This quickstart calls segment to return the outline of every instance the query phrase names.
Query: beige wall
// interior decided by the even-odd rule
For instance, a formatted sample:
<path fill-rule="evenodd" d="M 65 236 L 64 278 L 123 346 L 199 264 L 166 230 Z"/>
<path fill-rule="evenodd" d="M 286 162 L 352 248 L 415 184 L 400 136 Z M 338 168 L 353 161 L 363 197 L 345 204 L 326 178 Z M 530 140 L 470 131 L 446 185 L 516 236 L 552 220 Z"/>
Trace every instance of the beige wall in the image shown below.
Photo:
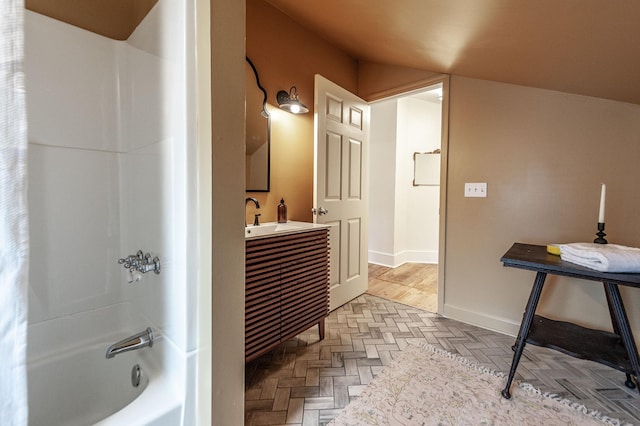
<path fill-rule="evenodd" d="M 317 37 L 262 0 L 247 0 L 246 37 L 246 52 L 258 71 L 261 82 L 268 94 L 268 107 L 271 114 L 271 189 L 269 193 L 252 192 L 246 194 L 257 198 L 261 205 L 260 213 L 262 222 L 275 221 L 279 201 L 283 196 L 288 207 L 289 220 L 312 221 L 314 124 L 313 120 L 314 84 L 314 74 L 320 74 L 352 92 L 357 92 L 357 62 L 341 51 Z M 275 98 L 276 93 L 280 90 L 288 91 L 293 84 L 297 87 L 301 101 L 310 108 L 310 112 L 302 115 L 294 115 L 278 109 Z M 246 217 L 249 224 L 253 222 L 254 206 L 248 205 Z"/>
<path fill-rule="evenodd" d="M 516 332 L 534 277 L 534 273 L 502 267 L 499 259 L 514 241 L 538 244 L 591 241 L 595 238 L 601 181 L 607 183 L 606 229 L 610 243 L 640 246 L 640 226 L 638 219 L 640 195 L 636 185 L 640 180 L 640 106 L 587 97 L 453 76 L 451 81 L 447 220 L 445 314 L 506 331 Z M 540 305 L 541 311 L 552 318 L 566 318 L 585 325 L 611 329 L 602 284 L 570 279 L 561 280 L 549 277 Z M 625 288 L 623 294 L 634 329 L 640 332 L 640 291 Z M 464 182 L 488 182 L 488 198 L 463 198 Z"/>
<path fill-rule="evenodd" d="M 199 305 L 200 335 L 207 332 L 207 321 L 210 315 L 210 343 L 203 337 L 199 356 L 211 355 L 209 366 L 204 359 L 200 362 L 198 376 L 204 383 L 197 389 L 202 392 L 209 390 L 211 420 L 207 422 L 208 407 L 199 407 L 200 424 L 222 425 L 242 425 L 244 413 L 244 237 L 242 217 L 244 182 L 244 102 L 245 80 L 244 27 L 245 2 L 225 0 L 212 0 L 210 4 L 211 90 L 211 118 L 199 121 L 199 155 L 211 154 L 210 158 L 199 158 L 201 170 L 200 179 L 204 179 L 211 159 L 211 181 L 203 184 L 205 189 L 210 184 L 211 199 L 200 193 L 200 203 L 211 203 L 211 228 L 201 225 L 207 220 L 208 206 L 201 207 L 201 224 L 198 229 L 202 255 L 207 253 L 207 243 L 211 243 L 211 279 L 208 283 L 205 271 L 200 270 Z M 197 21 L 206 28 L 198 28 L 200 38 L 207 35 L 206 18 Z M 208 367 L 211 371 L 211 387 L 207 390 L 207 379 L 201 376 L 208 373 Z M 201 114 L 209 111 L 201 104 L 209 99 L 205 96 L 199 105 Z M 198 402 L 206 404 L 205 395 L 198 395 Z M 208 262 L 201 260 L 199 268 L 209 267 Z M 209 88 L 205 82 L 198 88 L 204 90 Z M 209 122 L 211 131 L 209 141 L 207 133 Z M 197 12 L 207 11 L 204 7 Z"/>

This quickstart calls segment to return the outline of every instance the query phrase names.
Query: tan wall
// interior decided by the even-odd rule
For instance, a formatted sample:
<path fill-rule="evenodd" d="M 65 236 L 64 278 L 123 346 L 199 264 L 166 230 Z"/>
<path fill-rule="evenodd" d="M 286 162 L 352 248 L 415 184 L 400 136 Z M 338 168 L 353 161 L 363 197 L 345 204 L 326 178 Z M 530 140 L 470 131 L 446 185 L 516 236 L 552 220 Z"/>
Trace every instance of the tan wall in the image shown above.
<path fill-rule="evenodd" d="M 246 52 L 258 71 L 261 82 L 268 94 L 268 107 L 271 114 L 271 189 L 269 193 L 251 192 L 246 195 L 258 198 L 261 205 L 260 213 L 262 222 L 275 221 L 279 199 L 283 196 L 288 207 L 289 220 L 312 221 L 311 209 L 313 204 L 313 166 L 314 124 L 313 120 L 314 84 L 314 74 L 320 74 L 352 92 L 357 92 L 357 62 L 344 53 L 314 35 L 262 0 L 247 0 L 246 34 Z M 276 93 L 280 90 L 288 91 L 293 84 L 297 87 L 301 101 L 310 108 L 310 112 L 302 115 L 294 115 L 278 109 L 275 98 Z M 255 209 L 251 204 L 247 209 L 247 222 L 252 223 Z"/>
<path fill-rule="evenodd" d="M 451 81 L 447 220 L 445 314 L 504 330 L 511 323 L 511 333 L 519 323 L 534 277 L 532 272 L 504 268 L 499 260 L 514 241 L 538 244 L 591 241 L 595 238 L 601 181 L 607 184 L 606 230 L 609 242 L 640 247 L 640 191 L 636 188 L 640 178 L 640 106 L 587 97 L 453 76 Z M 541 312 L 553 318 L 566 318 L 585 325 L 611 329 L 602 284 L 570 279 L 557 279 L 550 277 L 540 304 Z M 636 335 L 640 330 L 640 291 L 623 288 L 623 295 Z M 488 182 L 488 198 L 463 198 L 464 182 Z"/>

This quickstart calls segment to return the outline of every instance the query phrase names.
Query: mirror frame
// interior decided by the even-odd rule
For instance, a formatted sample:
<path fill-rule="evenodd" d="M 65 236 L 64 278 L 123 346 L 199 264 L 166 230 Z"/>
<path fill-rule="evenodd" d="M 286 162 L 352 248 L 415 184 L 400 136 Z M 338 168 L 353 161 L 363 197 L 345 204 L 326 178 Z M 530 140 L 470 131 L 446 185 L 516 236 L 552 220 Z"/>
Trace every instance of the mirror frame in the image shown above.
<path fill-rule="evenodd" d="M 262 109 L 261 114 L 267 121 L 267 138 L 266 136 L 267 164 L 266 189 L 252 189 L 248 187 L 246 188 L 246 192 L 270 192 L 270 157 L 271 151 L 270 146 L 271 120 L 270 115 L 266 107 L 267 101 L 267 92 L 260 82 L 257 70 L 255 66 L 248 56 L 246 56 L 246 61 L 250 66 L 254 74 L 257 87 L 263 94 Z M 246 117 L 245 119 L 245 127 L 246 125 Z"/>

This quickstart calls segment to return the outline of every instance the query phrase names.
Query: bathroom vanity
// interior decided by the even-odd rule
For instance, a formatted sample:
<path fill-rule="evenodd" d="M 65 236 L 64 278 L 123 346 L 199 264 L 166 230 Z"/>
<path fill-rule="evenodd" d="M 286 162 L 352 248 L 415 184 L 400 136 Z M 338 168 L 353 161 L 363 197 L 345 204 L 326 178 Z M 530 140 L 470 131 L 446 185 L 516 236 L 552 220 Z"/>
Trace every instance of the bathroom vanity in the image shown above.
<path fill-rule="evenodd" d="M 246 227 L 245 307 L 245 363 L 253 360 L 286 340 L 291 338 L 317 324 L 321 341 L 324 337 L 324 323 L 329 311 L 329 226 L 299 222 L 288 222 L 284 224 L 268 224 Z"/>

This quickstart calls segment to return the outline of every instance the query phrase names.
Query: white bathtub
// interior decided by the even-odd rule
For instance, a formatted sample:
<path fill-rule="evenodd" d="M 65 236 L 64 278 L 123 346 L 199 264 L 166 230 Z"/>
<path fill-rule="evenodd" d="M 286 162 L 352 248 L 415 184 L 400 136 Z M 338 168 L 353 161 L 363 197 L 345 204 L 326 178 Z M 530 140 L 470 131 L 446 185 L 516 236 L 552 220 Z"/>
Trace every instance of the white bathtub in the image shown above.
<path fill-rule="evenodd" d="M 153 346 L 119 354 L 110 360 L 105 357 L 107 347 L 112 343 L 146 328 L 106 333 L 99 337 L 86 335 L 82 330 L 106 331 L 105 321 L 113 317 L 113 309 L 97 311 L 45 322 L 29 328 L 30 353 L 28 364 L 29 426 L 87 426 L 96 424 L 103 426 L 174 426 L 182 424 L 181 386 L 159 367 L 166 364 L 166 344 L 160 333 L 156 332 Z M 138 387 L 132 386 L 131 373 L 135 365 L 139 365 L 142 372 L 142 378 Z M 74 335 L 79 341 L 73 341 Z"/>

